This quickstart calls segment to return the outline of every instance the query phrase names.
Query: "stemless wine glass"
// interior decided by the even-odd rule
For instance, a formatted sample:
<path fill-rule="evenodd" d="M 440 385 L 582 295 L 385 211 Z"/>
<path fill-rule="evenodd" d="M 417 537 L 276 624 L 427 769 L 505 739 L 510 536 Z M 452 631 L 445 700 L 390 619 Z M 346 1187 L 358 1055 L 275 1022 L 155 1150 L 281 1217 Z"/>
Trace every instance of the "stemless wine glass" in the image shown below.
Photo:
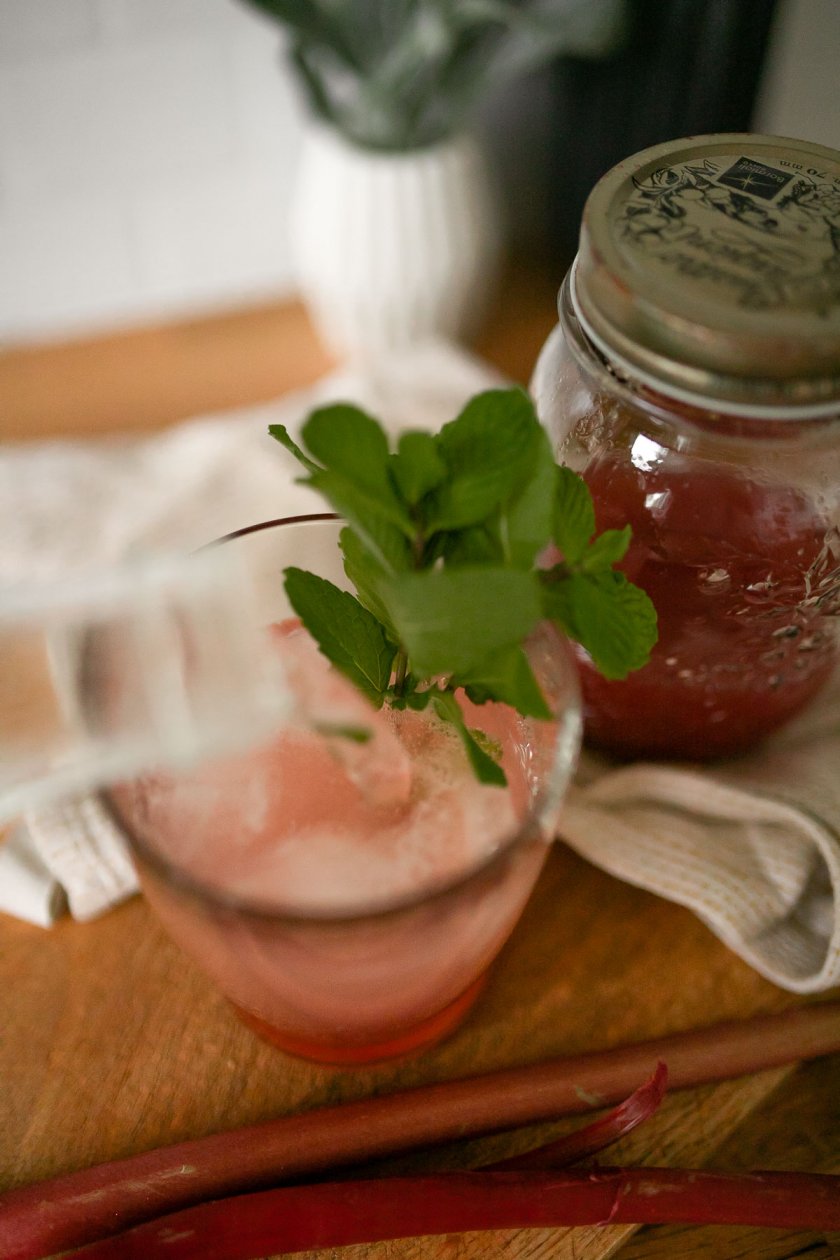
<path fill-rule="evenodd" d="M 539 627 L 526 648 L 554 715 L 551 721 L 526 720 L 503 705 L 468 706 L 467 719 L 501 750 L 509 788 L 478 785 L 451 729 L 425 714 L 378 712 L 326 664 L 292 617 L 283 584 L 283 569 L 294 564 L 346 587 L 337 541 L 341 522 L 321 516 L 271 522 L 240 531 L 218 544 L 238 551 L 253 584 L 250 606 L 271 638 L 294 700 L 274 734 L 246 753 L 229 754 L 183 772 L 155 771 L 109 791 L 108 801 L 125 828 L 146 896 L 170 935 L 214 979 L 250 1027 L 289 1053 L 328 1063 L 361 1063 L 404 1053 L 431 1044 L 457 1026 L 482 988 L 488 967 L 512 931 L 543 866 L 578 749 L 580 724 L 576 671 L 563 639 L 549 625 Z"/>

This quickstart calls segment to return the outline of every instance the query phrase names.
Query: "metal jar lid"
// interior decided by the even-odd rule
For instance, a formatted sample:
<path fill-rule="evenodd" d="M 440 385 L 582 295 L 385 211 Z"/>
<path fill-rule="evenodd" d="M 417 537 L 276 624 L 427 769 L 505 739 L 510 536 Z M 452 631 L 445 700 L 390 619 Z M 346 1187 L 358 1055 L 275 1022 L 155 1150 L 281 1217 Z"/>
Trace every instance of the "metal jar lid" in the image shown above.
<path fill-rule="evenodd" d="M 659 144 L 619 163 L 596 184 L 584 209 L 579 253 L 573 275 L 573 304 L 586 334 L 620 373 L 660 391 L 730 411 L 818 414 L 840 409 L 840 152 L 797 140 L 745 134 L 719 134 Z"/>

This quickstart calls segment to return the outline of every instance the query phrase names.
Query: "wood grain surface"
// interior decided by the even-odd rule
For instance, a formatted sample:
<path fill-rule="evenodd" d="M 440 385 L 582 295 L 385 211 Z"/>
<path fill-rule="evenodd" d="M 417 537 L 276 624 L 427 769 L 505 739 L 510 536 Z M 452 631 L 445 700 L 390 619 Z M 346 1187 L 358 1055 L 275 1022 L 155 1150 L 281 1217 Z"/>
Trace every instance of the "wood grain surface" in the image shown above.
<path fill-rule="evenodd" d="M 285 1057 L 253 1037 L 195 967 L 170 944 L 139 898 L 86 926 L 66 920 L 48 932 L 0 916 L 0 1188 L 15 1186 L 157 1146 L 322 1104 L 625 1042 L 790 1005 L 794 1001 L 735 958 L 689 912 L 613 880 L 558 845 L 478 1005 L 461 1030 L 432 1052 L 402 1062 L 349 1071 L 317 1067 Z M 260 401 L 312 380 L 330 364 L 297 305 L 281 305 L 172 327 L 134 332 L 74 345 L 10 351 L 0 357 L 0 435 L 6 440 L 149 429 L 202 411 Z M 840 1172 L 840 1056 L 669 1096 L 655 1117 L 611 1152 L 608 1160 L 729 1169 L 766 1167 Z M 468 1234 L 306 1253 L 311 1260 L 593 1260 L 613 1254 L 628 1260 L 839 1256 L 840 1240 L 803 1232 L 622 1226 L 611 1228 Z M 515 378 L 526 382 L 540 345 L 552 324 L 557 277 L 522 265 L 511 272 L 494 319 L 475 348 Z M 523 1149 L 580 1122 L 558 1123 L 379 1164 L 369 1173 L 463 1167 Z"/>

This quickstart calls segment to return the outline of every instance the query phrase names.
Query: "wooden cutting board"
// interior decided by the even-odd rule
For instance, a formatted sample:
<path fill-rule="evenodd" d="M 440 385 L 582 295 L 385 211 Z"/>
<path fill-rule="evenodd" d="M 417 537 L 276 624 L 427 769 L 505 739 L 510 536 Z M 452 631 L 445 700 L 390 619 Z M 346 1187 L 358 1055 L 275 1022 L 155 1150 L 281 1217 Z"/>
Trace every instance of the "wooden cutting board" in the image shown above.
<path fill-rule="evenodd" d="M 3 1034 L 0 1053 L 0 1184 L 5 1188 L 192 1137 L 319 1105 L 645 1038 L 783 1006 L 791 1000 L 734 958 L 690 913 L 609 878 L 558 844 L 522 920 L 494 969 L 489 986 L 469 1019 L 447 1043 L 407 1062 L 349 1071 L 318 1067 L 288 1058 L 252 1037 L 196 968 L 168 942 L 139 897 L 91 925 L 63 922 L 50 932 L 0 919 L 0 986 Z M 788 1068 L 668 1097 L 658 1115 L 610 1152 L 609 1162 L 641 1162 L 688 1166 L 706 1163 L 725 1140 L 791 1074 Z M 528 1260 L 592 1260 L 613 1254 L 634 1230 L 624 1227 L 466 1235 L 342 1249 L 341 1260 L 463 1260 L 490 1255 Z M 464 1167 L 525 1148 L 578 1124 L 577 1119 L 389 1162 L 388 1170 Z M 307 1253 L 325 1260 L 332 1251 Z"/>

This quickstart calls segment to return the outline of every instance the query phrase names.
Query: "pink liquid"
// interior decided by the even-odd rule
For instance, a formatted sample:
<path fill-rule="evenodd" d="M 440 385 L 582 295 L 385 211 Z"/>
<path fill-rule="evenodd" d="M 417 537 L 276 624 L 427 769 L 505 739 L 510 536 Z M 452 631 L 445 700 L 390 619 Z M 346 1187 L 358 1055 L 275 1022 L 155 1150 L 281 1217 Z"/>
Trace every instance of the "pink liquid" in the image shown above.
<path fill-rule="evenodd" d="M 366 726 L 374 736 L 365 745 L 317 734 L 303 724 L 289 727 L 260 749 L 178 778 L 158 774 L 114 793 L 117 808 L 141 843 L 140 867 L 146 892 L 168 931 L 208 972 L 258 1031 L 295 1053 L 332 1061 L 364 1061 L 415 1047 L 441 1036 L 465 1013 L 481 986 L 485 970 L 513 928 L 544 861 L 547 843 L 537 829 L 512 846 L 540 783 L 540 761 L 549 764 L 556 732 L 552 723 L 528 724 L 507 707 L 462 705 L 467 721 L 501 746 L 508 790 L 478 784 L 452 729 L 426 713 L 374 711 L 342 678 L 329 669 L 305 633 L 282 628 L 278 640 L 300 698 L 315 719 Z M 178 891 L 179 879 L 204 891 Z M 155 858 L 175 870 L 165 875 Z"/>
<path fill-rule="evenodd" d="M 611 455 L 594 459 L 583 474 L 593 494 L 599 530 L 631 524 L 634 538 L 621 569 L 649 594 L 657 610 L 660 634 L 649 664 L 623 681 L 605 681 L 582 653 L 580 660 L 587 741 L 619 755 L 708 758 L 741 753 L 800 711 L 825 684 L 836 658 L 835 637 L 827 614 L 837 609 L 818 597 L 836 583 L 837 558 L 831 551 L 829 525 L 799 491 L 783 485 L 764 483 L 737 471 L 711 467 L 706 471 L 670 460 L 662 467 L 639 469 L 625 456 Z"/>

